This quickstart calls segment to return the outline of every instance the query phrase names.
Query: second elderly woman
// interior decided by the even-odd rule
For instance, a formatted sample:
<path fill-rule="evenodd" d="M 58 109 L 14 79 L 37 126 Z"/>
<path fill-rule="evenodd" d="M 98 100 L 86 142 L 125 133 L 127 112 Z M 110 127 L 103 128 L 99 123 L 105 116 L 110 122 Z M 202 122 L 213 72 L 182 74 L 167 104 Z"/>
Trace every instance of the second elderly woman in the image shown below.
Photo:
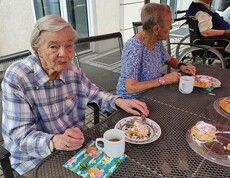
<path fill-rule="evenodd" d="M 166 4 L 148 3 L 143 8 L 141 14 L 141 19 L 143 27 L 143 30 L 127 41 L 123 50 L 122 57 L 122 64 L 121 75 L 118 82 L 117 87 L 117 94 L 122 97 L 132 99 L 139 97 L 141 93 L 151 88 L 174 83 L 178 83 L 179 79 L 181 75 L 179 72 L 174 72 L 167 74 L 163 76 L 163 64 L 166 63 L 175 69 L 179 69 L 183 72 L 190 74 L 195 75 L 197 69 L 192 65 L 186 66 L 185 64 L 181 63 L 176 59 L 169 56 L 163 45 L 162 40 L 166 40 L 168 38 L 170 30 L 172 29 L 171 20 L 172 19 L 170 7 Z"/>

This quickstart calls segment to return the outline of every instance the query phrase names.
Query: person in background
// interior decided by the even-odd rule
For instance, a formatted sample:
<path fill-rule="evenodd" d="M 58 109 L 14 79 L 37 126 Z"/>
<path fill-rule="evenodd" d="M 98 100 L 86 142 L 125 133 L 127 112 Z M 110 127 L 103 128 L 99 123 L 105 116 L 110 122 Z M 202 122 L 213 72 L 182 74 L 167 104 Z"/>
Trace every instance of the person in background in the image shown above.
<path fill-rule="evenodd" d="M 165 4 L 151 3 L 147 3 L 143 8 L 141 14 L 141 18 L 143 30 L 127 41 L 123 49 L 121 62 L 122 64 L 121 71 L 121 75 L 119 78 L 117 86 L 117 94 L 123 98 L 134 99 L 140 96 L 142 92 L 152 88 L 175 83 L 178 83 L 181 73 L 177 72 L 172 72 L 163 76 L 163 64 L 165 63 L 169 64 L 172 68 L 178 69 L 185 73 L 195 75 L 197 69 L 192 65 L 186 66 L 186 64 L 181 63 L 176 59 L 169 56 L 163 45 L 162 40 L 166 40 L 168 38 L 170 30 L 172 29 L 171 20 L 172 19 L 170 7 Z"/>
<path fill-rule="evenodd" d="M 4 146 L 11 154 L 10 158 L 13 169 L 18 173 L 26 177 L 33 177 L 33 168 L 44 158 L 49 155 L 55 150 L 64 150 L 68 151 L 75 150 L 81 147 L 84 141 L 83 132 L 85 128 L 85 111 L 88 103 L 93 102 L 97 104 L 102 111 L 111 111 L 118 107 L 134 115 L 140 115 L 139 111 L 147 116 L 149 113 L 146 104 L 137 100 L 128 100 L 120 98 L 111 94 L 100 91 L 98 87 L 87 78 L 80 68 L 71 63 L 74 56 L 74 46 L 77 39 L 77 34 L 70 24 L 60 17 L 51 15 L 43 17 L 37 21 L 32 32 L 31 39 L 31 45 L 34 51 L 34 54 L 11 65 L 6 72 L 2 83 L 3 105 L 2 131 L 4 142 Z"/>
<path fill-rule="evenodd" d="M 189 16 L 196 16 L 194 17 L 198 20 L 198 24 L 199 30 L 202 36 L 206 37 L 211 36 L 217 36 L 230 35 L 230 24 L 226 21 L 224 19 L 221 15 L 216 12 L 214 12 L 209 9 L 212 2 L 212 0 L 194 0 L 190 5 L 187 11 L 186 15 Z M 230 9 L 228 11 L 227 8 L 225 13 L 227 13 Z"/>

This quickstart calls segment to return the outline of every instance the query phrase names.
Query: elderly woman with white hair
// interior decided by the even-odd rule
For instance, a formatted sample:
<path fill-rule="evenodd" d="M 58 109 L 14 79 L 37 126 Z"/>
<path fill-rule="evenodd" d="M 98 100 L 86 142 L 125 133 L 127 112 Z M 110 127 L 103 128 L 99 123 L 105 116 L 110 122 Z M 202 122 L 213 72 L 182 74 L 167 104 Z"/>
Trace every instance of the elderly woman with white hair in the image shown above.
<path fill-rule="evenodd" d="M 97 104 L 102 111 L 110 111 L 116 109 L 116 106 L 134 115 L 141 115 L 137 110 L 147 116 L 149 113 L 146 104 L 137 100 L 126 100 L 105 92 L 100 91 L 96 85 L 90 82 L 80 68 L 71 63 L 74 53 L 74 47 L 77 37 L 76 31 L 72 27 L 72 26 L 63 19 L 57 16 L 49 15 L 38 20 L 34 27 L 31 37 L 31 45 L 35 53 L 30 56 L 11 65 L 8 69 L 2 83 L 3 105 L 2 131 L 4 142 L 4 146 L 11 154 L 10 160 L 14 170 L 25 177 L 32 177 L 32 170 L 41 160 L 55 150 L 64 150 L 68 151 L 75 150 L 81 147 L 84 141 L 84 136 L 82 131 L 85 129 L 85 110 L 89 102 L 93 102 Z"/>
<path fill-rule="evenodd" d="M 162 40 L 166 40 L 168 38 L 170 30 L 172 29 L 171 20 L 172 19 L 170 7 L 166 4 L 148 3 L 143 8 L 141 14 L 141 19 L 143 27 L 143 30 L 127 41 L 124 47 L 122 55 L 122 62 L 121 75 L 118 81 L 117 88 L 117 94 L 124 98 L 133 99 L 139 97 L 141 93 L 151 88 L 174 83 L 178 83 L 179 79 L 181 75 L 179 72 L 173 72 L 162 76 L 163 72 L 163 64 L 166 63 L 170 65 L 171 67 L 182 70 L 184 72 L 190 74 L 195 75 L 196 69 L 193 65 L 186 66 L 185 64 L 181 63 L 176 59 L 169 56 L 163 45 Z"/>

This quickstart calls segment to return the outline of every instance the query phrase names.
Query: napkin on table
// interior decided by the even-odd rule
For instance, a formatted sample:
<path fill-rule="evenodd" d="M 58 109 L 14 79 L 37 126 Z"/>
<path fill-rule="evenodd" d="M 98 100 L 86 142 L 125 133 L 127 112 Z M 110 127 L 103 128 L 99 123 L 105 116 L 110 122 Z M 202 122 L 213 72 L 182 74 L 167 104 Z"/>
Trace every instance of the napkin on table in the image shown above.
<path fill-rule="evenodd" d="M 93 140 L 91 140 L 85 147 L 80 150 L 70 159 L 66 162 L 63 166 L 68 169 L 83 177 L 88 178 L 105 178 L 110 177 L 120 164 L 125 160 L 127 156 L 125 154 L 122 156 L 118 158 L 112 158 L 108 157 L 105 153 L 100 150 L 97 149 Z"/>

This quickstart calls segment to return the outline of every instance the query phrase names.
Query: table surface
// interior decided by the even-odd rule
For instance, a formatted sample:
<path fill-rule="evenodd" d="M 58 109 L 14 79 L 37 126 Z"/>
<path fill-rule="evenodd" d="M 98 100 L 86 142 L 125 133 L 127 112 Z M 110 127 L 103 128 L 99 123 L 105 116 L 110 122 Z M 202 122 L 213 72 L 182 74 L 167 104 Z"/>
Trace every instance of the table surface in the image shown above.
<path fill-rule="evenodd" d="M 171 85 L 154 88 L 144 93 L 139 99 L 145 101 L 150 111 L 150 115 L 147 117 L 158 123 L 161 128 L 162 133 L 160 137 L 157 141 L 148 144 L 140 145 L 126 143 L 126 150 L 127 158 L 118 168 L 113 174 L 112 177 L 178 177 L 230 177 L 230 168 L 212 162 L 202 157 L 191 149 L 186 139 L 186 133 L 195 123 L 201 120 L 220 124 L 229 127 L 230 125 L 230 119 L 224 117 L 217 113 L 213 106 L 214 101 L 222 97 L 230 96 L 230 84 L 229 80 L 230 76 L 230 70 L 217 68 L 214 68 L 207 66 L 196 65 L 198 75 L 208 75 L 216 78 L 221 81 L 221 88 L 215 88 L 212 92 L 215 96 L 201 92 L 195 89 L 191 94 L 187 95 L 181 94 L 178 89 L 178 85 Z M 77 152 L 75 151 L 71 152 L 61 151 L 56 151 L 43 160 L 36 168 L 34 177 L 38 178 L 67 177 L 81 177 L 61 166 Z M 85 131 L 86 143 L 90 140 L 94 140 L 99 137 L 101 137 L 106 130 L 113 128 L 118 121 L 131 115 L 123 111 L 115 112 L 105 120 Z"/>

